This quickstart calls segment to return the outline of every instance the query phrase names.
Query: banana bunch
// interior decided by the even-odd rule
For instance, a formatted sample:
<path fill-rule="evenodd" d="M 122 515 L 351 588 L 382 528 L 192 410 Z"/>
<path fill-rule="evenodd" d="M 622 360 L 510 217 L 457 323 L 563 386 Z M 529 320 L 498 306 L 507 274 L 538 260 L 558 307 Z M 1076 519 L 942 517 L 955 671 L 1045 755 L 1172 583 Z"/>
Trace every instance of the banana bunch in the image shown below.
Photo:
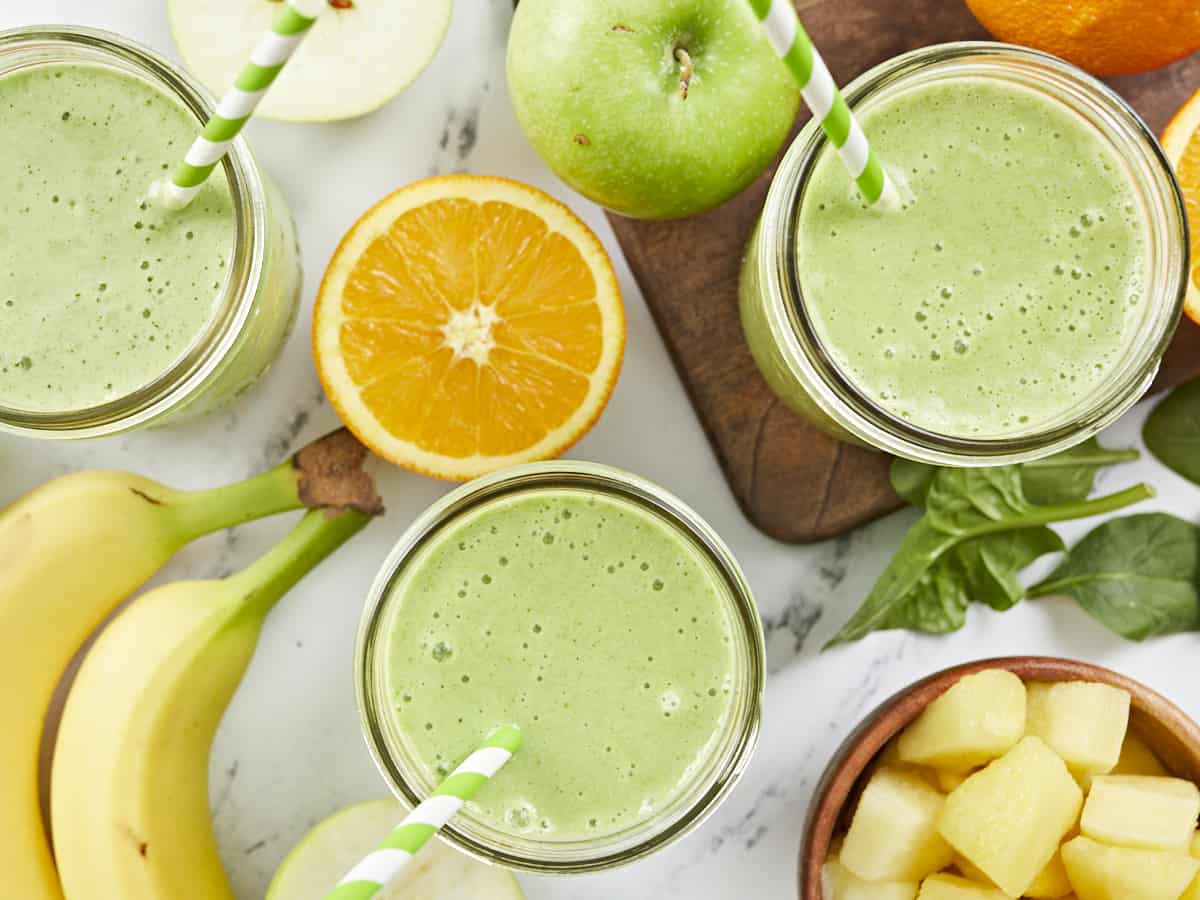
<path fill-rule="evenodd" d="M 360 468 L 366 452 L 343 430 L 316 441 L 277 468 L 240 483 L 206 491 L 179 491 L 128 473 L 94 471 L 72 474 L 43 485 L 0 513 L 0 751 L 0 872 L 6 896 L 26 900 L 62 900 L 63 892 L 46 837 L 38 800 L 38 756 L 44 722 L 54 689 L 67 665 L 91 632 L 182 545 L 204 534 L 278 512 L 305 507 L 352 510 L 334 516 L 312 511 L 280 547 L 239 575 L 220 581 L 168 585 L 140 598 L 106 630 L 84 664 L 66 705 L 72 723 L 94 723 L 84 740 L 69 740 L 79 727 L 64 720 L 54 772 L 55 826 L 58 863 L 64 874 L 83 851 L 72 838 L 76 822 L 93 830 L 90 854 L 104 841 L 115 858 L 132 846 L 155 839 L 155 863 L 168 861 L 167 843 L 190 857 L 189 874 L 214 867 L 224 881 L 212 842 L 206 792 L 190 788 L 181 766 L 201 759 L 205 781 L 210 734 L 241 675 L 258 631 L 254 624 L 297 578 L 381 510 L 370 479 Z M 144 887 L 154 882 L 108 881 L 116 863 L 104 867 L 89 855 L 90 872 L 66 891 L 71 900 L 93 896 L 126 900 L 230 896 L 193 887 L 174 894 Z M 165 818 L 132 818 L 127 805 L 149 797 L 139 779 L 161 777 L 170 788 L 160 798 L 169 805 Z M 95 776 L 90 788 L 127 804 L 118 807 L 75 788 L 75 782 Z M 165 694 L 172 679 L 187 682 L 175 708 Z M 118 756 L 127 771 L 101 771 L 106 754 Z M 184 829 L 209 830 L 209 840 L 190 843 Z M 154 731 L 152 709 L 170 719 L 164 731 Z M 236 611 L 218 628 L 218 608 Z"/>

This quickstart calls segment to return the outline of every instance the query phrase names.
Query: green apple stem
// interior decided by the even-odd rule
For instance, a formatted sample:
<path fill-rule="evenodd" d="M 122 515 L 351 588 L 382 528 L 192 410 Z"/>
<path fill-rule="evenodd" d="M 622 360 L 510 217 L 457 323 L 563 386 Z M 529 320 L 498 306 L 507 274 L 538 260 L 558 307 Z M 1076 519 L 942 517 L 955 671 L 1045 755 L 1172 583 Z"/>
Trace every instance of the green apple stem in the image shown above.
<path fill-rule="evenodd" d="M 681 100 L 686 100 L 690 89 L 690 85 L 693 74 L 693 64 L 689 53 L 687 49 L 683 47 L 675 47 L 674 56 L 680 66 L 679 83 L 679 91 Z"/>
<path fill-rule="evenodd" d="M 227 581 L 237 599 L 238 615 L 260 620 L 298 582 L 319 563 L 369 523 L 371 514 L 355 510 L 332 514 L 322 510 L 310 510 L 284 538 L 263 556 Z"/>
<path fill-rule="evenodd" d="M 285 462 L 268 471 L 241 482 L 208 490 L 168 492 L 162 497 L 146 497 L 148 502 L 170 505 L 180 535 L 186 540 L 252 520 L 304 507 L 315 509 L 356 509 L 371 515 L 381 512 L 382 506 L 371 479 L 362 469 L 368 452 L 344 429 L 340 429 L 307 445 Z"/>

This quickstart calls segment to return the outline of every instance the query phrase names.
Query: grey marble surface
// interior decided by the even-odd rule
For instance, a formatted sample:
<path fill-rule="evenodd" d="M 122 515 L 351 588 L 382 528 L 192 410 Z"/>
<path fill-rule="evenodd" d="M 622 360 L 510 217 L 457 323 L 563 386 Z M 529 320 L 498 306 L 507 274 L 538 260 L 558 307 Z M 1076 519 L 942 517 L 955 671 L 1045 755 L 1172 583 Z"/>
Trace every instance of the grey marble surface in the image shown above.
<path fill-rule="evenodd" d="M 661 483 L 693 505 L 725 537 L 749 575 L 766 625 L 770 675 L 761 745 L 740 786 L 702 829 L 652 859 L 605 875 L 568 879 L 521 878 L 531 900 L 629 898 L 794 898 L 796 854 L 810 791 L 836 745 L 875 704 L 919 676 L 955 662 L 1005 653 L 1045 653 L 1089 659 L 1143 680 L 1200 714 L 1200 680 L 1195 678 L 1196 636 L 1181 636 L 1138 647 L 1115 639 L 1063 601 L 1032 602 L 1002 615 L 975 608 L 963 632 L 942 640 L 891 632 L 823 655 L 818 648 L 848 616 L 879 573 L 911 518 L 902 512 L 842 539 L 806 548 L 778 545 L 755 531 L 737 510 L 602 214 L 555 180 L 525 144 L 506 96 L 503 64 L 510 0 L 459 0 L 448 40 L 433 65 L 410 90 L 377 114 L 349 123 L 303 127 L 257 122 L 248 128 L 252 144 L 291 202 L 303 246 L 306 282 L 300 326 L 264 383 L 224 414 L 176 428 L 84 444 L 48 445 L 0 437 L 0 504 L 54 475 L 89 466 L 132 469 L 178 486 L 205 486 L 240 479 L 337 424 L 312 371 L 307 324 L 314 288 L 336 242 L 361 211 L 390 189 L 426 175 L 455 171 L 502 174 L 538 184 L 571 205 L 596 229 L 614 256 L 629 312 L 629 345 L 621 379 L 604 418 L 570 455 L 628 468 Z M 212 798 L 221 848 L 240 898 L 258 898 L 286 850 L 309 826 L 342 805 L 384 793 L 360 738 L 350 673 L 353 637 L 365 591 L 392 542 L 418 512 L 448 487 L 380 464 L 376 468 L 389 513 L 304 581 L 271 616 L 252 666 L 219 731 L 212 764 Z M 8 0 L 0 5 L 0 27 L 57 21 L 111 28 L 176 57 L 161 0 Z M 184 550 L 158 578 L 220 575 L 247 563 L 282 534 L 289 524 L 285 517 L 202 540 Z M 1200 518 L 1200 491 L 1150 460 L 1104 474 L 1105 490 L 1146 478 L 1160 489 L 1159 499 L 1143 506 Z M 1136 443 L 1145 403 L 1104 437 L 1111 446 Z M 1062 530 L 1071 539 L 1095 523 L 1082 522 Z"/>

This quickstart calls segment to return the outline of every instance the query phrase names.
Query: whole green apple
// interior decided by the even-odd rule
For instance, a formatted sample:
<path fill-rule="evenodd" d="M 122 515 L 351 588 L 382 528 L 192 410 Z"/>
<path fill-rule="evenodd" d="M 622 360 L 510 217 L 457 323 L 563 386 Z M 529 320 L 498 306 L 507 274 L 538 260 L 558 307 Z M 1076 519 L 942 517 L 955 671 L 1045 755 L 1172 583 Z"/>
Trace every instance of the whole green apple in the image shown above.
<path fill-rule="evenodd" d="M 587 197 L 615 211 L 632 217 L 657 219 L 686 216 L 714 207 L 745 188 L 771 162 L 792 128 L 800 92 L 758 24 L 746 0 L 521 0 L 515 14 L 508 45 L 507 68 L 509 90 L 523 131 L 542 158 L 566 182 Z"/>

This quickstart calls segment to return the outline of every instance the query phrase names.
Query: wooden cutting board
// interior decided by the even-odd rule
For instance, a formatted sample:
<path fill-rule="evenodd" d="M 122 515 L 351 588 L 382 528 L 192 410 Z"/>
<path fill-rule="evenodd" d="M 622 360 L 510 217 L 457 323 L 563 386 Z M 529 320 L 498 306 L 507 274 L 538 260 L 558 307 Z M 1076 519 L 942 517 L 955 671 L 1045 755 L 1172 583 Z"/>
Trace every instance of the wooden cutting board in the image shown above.
<path fill-rule="evenodd" d="M 612 225 L 737 499 L 750 520 L 769 536 L 788 542 L 809 542 L 830 538 L 901 506 L 887 480 L 887 456 L 834 441 L 791 412 L 773 395 L 756 370 L 740 329 L 736 286 L 742 252 L 765 196 L 774 167 L 746 191 L 720 208 L 690 219 L 650 223 L 609 215 Z M 907 50 L 940 42 L 988 37 L 960 0 L 798 0 L 805 24 L 840 84 L 882 61 Z M 1168 69 L 1111 81 L 1158 133 L 1191 92 L 1200 87 L 1200 52 Z M 1175 385 L 1200 373 L 1200 326 L 1182 324 L 1155 387 Z M 803 111 L 796 128 L 809 119 Z"/>

